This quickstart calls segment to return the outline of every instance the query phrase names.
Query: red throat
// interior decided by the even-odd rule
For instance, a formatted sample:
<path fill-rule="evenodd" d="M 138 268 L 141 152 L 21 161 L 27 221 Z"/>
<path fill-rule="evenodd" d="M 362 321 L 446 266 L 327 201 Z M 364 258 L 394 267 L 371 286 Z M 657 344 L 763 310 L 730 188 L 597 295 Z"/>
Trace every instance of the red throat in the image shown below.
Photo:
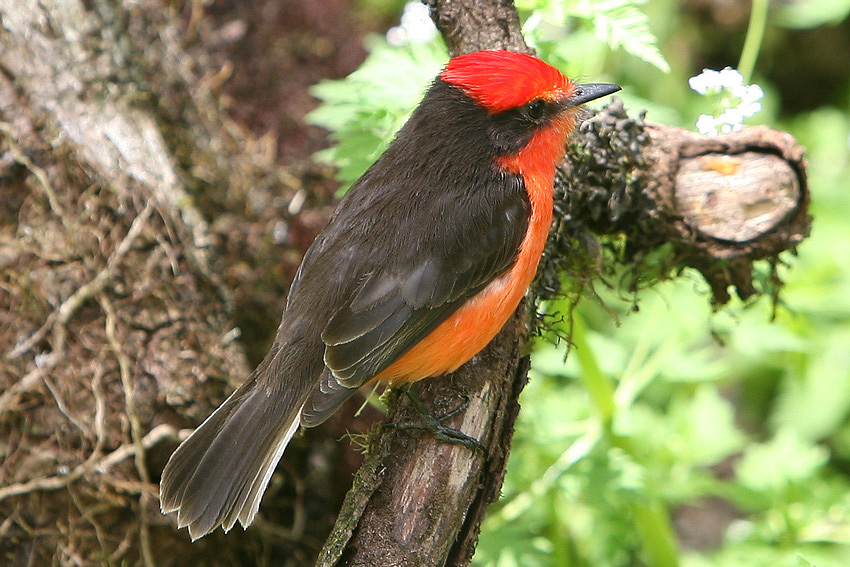
<path fill-rule="evenodd" d="M 496 163 L 507 170 L 520 175 L 528 182 L 529 179 L 538 179 L 548 186 L 546 190 L 551 193 L 556 167 L 565 156 L 567 139 L 574 127 L 577 113 L 577 109 L 569 109 L 553 119 L 552 123 L 534 133 L 527 143 L 518 152 L 497 157 Z M 529 187 L 529 193 L 534 198 Z"/>

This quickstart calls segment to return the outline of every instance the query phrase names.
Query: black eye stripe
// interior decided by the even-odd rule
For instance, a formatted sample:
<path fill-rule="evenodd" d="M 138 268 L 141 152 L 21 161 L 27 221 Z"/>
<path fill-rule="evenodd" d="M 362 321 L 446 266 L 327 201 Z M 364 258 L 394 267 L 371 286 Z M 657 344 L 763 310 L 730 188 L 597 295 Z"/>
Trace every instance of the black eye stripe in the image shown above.
<path fill-rule="evenodd" d="M 500 153 L 514 153 L 526 144 L 535 131 L 544 126 L 560 111 L 560 107 L 555 103 L 542 98 L 537 98 L 520 106 L 491 116 L 488 130 L 490 138 Z"/>

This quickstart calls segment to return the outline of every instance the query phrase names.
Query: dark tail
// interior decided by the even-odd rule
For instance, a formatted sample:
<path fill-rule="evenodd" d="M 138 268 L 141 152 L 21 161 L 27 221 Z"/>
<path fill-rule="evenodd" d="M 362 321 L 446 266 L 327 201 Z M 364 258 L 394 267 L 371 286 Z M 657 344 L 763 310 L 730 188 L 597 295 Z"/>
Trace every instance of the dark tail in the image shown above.
<path fill-rule="evenodd" d="M 226 533 L 239 521 L 244 528 L 252 523 L 272 474 L 287 445 L 298 428 L 306 395 L 285 395 L 268 390 L 256 373 L 236 391 L 199 427 L 178 448 L 170 458 L 163 471 L 160 488 L 161 509 L 163 513 L 177 512 L 178 527 L 188 527 L 192 541 L 200 538 L 221 525 Z"/>

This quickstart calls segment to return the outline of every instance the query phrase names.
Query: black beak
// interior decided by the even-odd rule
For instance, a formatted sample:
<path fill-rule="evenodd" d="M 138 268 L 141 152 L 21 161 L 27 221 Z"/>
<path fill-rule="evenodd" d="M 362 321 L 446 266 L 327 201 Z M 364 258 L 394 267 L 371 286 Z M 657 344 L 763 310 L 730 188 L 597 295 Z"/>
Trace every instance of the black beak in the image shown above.
<path fill-rule="evenodd" d="M 577 106 L 588 102 L 614 93 L 621 90 L 620 86 L 612 84 L 599 83 L 584 84 L 576 85 L 574 93 L 567 102 L 569 106 Z"/>

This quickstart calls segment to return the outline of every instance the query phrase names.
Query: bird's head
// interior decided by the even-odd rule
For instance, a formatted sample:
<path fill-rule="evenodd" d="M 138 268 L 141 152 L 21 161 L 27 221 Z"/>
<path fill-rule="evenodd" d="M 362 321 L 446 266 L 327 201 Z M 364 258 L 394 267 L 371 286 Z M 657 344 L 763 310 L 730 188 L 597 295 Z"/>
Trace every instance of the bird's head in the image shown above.
<path fill-rule="evenodd" d="M 442 80 L 464 92 L 472 101 L 486 112 L 490 118 L 489 135 L 499 152 L 499 163 L 508 169 L 519 173 L 535 163 L 556 163 L 563 155 L 566 139 L 575 125 L 578 108 L 582 104 L 621 90 L 617 85 L 597 83 L 576 85 L 555 68 L 536 57 L 520 53 L 497 50 L 485 50 L 452 58 L 440 76 Z"/>

